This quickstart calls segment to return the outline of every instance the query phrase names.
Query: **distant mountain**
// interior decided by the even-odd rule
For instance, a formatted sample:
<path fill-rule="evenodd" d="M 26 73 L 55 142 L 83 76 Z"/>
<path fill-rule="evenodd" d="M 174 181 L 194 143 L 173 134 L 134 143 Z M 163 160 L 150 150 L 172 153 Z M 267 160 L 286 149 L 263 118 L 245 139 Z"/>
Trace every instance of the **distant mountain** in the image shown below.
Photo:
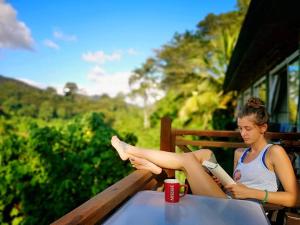
<path fill-rule="evenodd" d="M 39 110 L 43 102 L 47 101 L 49 106 L 56 106 L 60 97 L 62 100 L 62 96 L 58 96 L 55 90 L 43 90 L 37 87 L 35 87 L 24 82 L 11 78 L 6 77 L 0 74 L 0 106 L 2 110 L 6 113 L 14 115 L 19 115 L 37 117 L 39 114 Z"/>
<path fill-rule="evenodd" d="M 15 87 L 17 86 L 23 88 L 27 90 L 43 90 L 39 88 L 28 84 L 22 81 L 15 79 L 7 77 L 4 76 L 0 74 L 0 90 L 4 90 L 1 88 L 4 88 L 8 86 Z"/>
<path fill-rule="evenodd" d="M 119 96 L 112 98 L 107 95 L 95 96 L 90 96 L 74 93 L 70 95 L 69 93 L 64 96 L 58 94 L 54 88 L 49 87 L 46 89 L 41 89 L 18 80 L 0 75 L 0 108 L 2 112 L 14 115 L 47 118 L 49 119 L 54 118 L 69 118 L 79 113 L 94 111 L 100 111 L 109 114 L 113 111 L 118 111 L 121 109 L 128 109 L 128 107 L 134 107 L 126 103 L 123 97 Z"/>
<path fill-rule="evenodd" d="M 5 77 L 1 75 L 0 76 L 0 102 L 10 98 L 16 97 L 18 98 L 24 95 L 33 94 L 42 94 L 43 91 L 40 89 L 36 87 L 30 85 L 21 81 L 11 78 Z"/>
<path fill-rule="evenodd" d="M 2 75 L 0 75 L 0 103 L 8 100 L 9 99 L 13 99 L 21 101 L 25 101 L 24 103 L 40 102 L 43 99 L 49 94 L 47 90 L 44 90 L 21 81 L 11 78 L 6 77 Z M 51 90 L 52 94 L 57 95 L 57 94 L 55 90 Z"/>

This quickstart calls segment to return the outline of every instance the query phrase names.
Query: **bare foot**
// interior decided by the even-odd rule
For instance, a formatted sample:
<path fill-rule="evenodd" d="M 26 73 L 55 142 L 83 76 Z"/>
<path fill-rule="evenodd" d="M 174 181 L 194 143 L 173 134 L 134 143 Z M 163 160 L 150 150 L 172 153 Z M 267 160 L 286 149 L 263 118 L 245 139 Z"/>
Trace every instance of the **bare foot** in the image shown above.
<path fill-rule="evenodd" d="M 122 160 L 127 160 L 128 158 L 128 154 L 127 156 L 126 149 L 128 144 L 125 144 L 127 143 L 121 141 L 117 136 L 113 136 L 111 139 L 111 143 L 112 145 L 117 151 L 119 155 Z"/>
<path fill-rule="evenodd" d="M 155 174 L 160 174 L 162 172 L 162 168 L 159 167 L 153 163 L 145 159 L 137 157 L 130 156 L 130 160 L 133 165 L 136 169 L 141 169 L 148 170 Z"/>

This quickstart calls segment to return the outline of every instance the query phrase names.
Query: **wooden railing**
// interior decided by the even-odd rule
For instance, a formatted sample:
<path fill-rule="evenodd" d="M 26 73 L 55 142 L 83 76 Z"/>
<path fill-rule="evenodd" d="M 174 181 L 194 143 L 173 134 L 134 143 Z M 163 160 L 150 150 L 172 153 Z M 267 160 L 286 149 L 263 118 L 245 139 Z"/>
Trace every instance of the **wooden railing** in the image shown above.
<path fill-rule="evenodd" d="M 58 220 L 52 223 L 52 225 L 68 225 L 79 224 L 86 225 L 95 224 L 99 222 L 105 218 L 109 213 L 117 207 L 124 201 L 137 192 L 144 189 L 150 189 L 157 183 L 153 180 L 155 177 L 152 173 L 142 170 L 136 170 L 128 176 L 124 178 L 89 200 L 83 204 L 67 214 Z"/>
<path fill-rule="evenodd" d="M 143 190 L 156 189 L 160 186 L 162 181 L 167 175 L 165 172 L 160 175 L 155 175 L 147 171 L 137 170 L 132 173 L 121 180 L 95 196 L 83 204 L 62 217 L 51 224 L 54 225 L 74 225 L 80 224 L 84 225 L 95 224 L 104 221 L 109 214 L 118 208 L 123 202 L 127 200 L 137 192 Z M 166 138 L 161 136 L 160 149 L 166 151 L 170 150 L 169 142 Z M 167 123 L 167 126 L 161 126 L 161 134 L 168 133 L 171 128 L 171 123 Z M 165 120 L 170 122 L 169 118 Z"/>
<path fill-rule="evenodd" d="M 107 216 L 138 191 L 148 189 L 156 189 L 164 178 L 174 176 L 174 171 L 168 169 L 163 175 L 157 176 L 146 171 L 137 170 L 97 195 L 83 204 L 51 224 L 56 225 L 65 225 L 82 224 L 86 225 L 99 223 L 104 220 Z M 160 145 L 160 150 L 175 152 L 176 146 L 186 152 L 190 151 L 190 146 L 197 146 L 203 148 L 211 147 L 230 148 L 234 149 L 245 146 L 238 131 L 204 131 L 196 130 L 176 129 L 171 127 L 171 120 L 168 118 L 162 118 L 161 122 Z M 266 137 L 271 140 L 274 140 L 281 143 L 290 151 L 299 151 L 300 147 L 300 133 L 289 133 L 267 132 Z M 191 140 L 190 136 L 197 137 L 197 140 Z"/>
<path fill-rule="evenodd" d="M 165 144 L 171 151 L 175 151 L 176 146 L 183 149 L 184 151 L 188 151 L 188 146 L 196 146 L 204 148 L 209 147 L 231 148 L 236 149 L 234 148 L 246 147 L 242 139 L 239 131 L 235 131 L 213 130 L 209 131 L 205 130 L 192 130 L 171 128 L 171 120 L 167 118 L 162 118 L 161 122 L 161 126 L 169 129 L 161 129 L 161 138 L 164 139 Z M 281 144 L 288 149 L 300 150 L 300 133 L 292 132 L 285 133 L 279 132 L 266 132 L 266 138 L 270 140 Z M 199 137 L 199 140 L 191 140 L 184 138 L 187 136 Z M 220 141 L 216 140 L 208 140 L 214 138 L 225 139 Z M 234 139 L 236 141 L 231 141 Z"/>

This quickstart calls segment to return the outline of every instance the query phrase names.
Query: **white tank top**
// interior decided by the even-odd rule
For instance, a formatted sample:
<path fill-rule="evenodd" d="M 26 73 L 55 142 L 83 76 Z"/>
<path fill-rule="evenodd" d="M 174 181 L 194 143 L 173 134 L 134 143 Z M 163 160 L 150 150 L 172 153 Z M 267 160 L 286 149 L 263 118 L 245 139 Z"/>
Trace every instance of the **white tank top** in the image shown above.
<path fill-rule="evenodd" d="M 272 144 L 268 144 L 259 154 L 255 159 L 248 163 L 242 163 L 245 157 L 250 149 L 246 149 L 238 161 L 236 168 L 233 176 L 235 181 L 243 184 L 250 188 L 262 190 L 267 190 L 271 192 L 276 192 L 278 189 L 278 180 L 274 171 L 270 171 L 267 167 L 265 163 L 265 155 L 267 151 Z"/>

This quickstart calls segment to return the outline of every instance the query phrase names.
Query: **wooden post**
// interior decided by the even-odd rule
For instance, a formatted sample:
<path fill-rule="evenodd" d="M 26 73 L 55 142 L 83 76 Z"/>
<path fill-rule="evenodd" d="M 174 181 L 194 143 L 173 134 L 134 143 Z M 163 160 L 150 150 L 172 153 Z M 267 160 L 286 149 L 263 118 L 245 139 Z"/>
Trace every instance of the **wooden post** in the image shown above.
<path fill-rule="evenodd" d="M 160 140 L 160 150 L 166 151 L 170 151 L 171 147 L 171 119 L 167 117 L 163 117 L 162 119 L 161 117 L 161 123 Z"/>
<path fill-rule="evenodd" d="M 163 117 L 161 120 L 161 124 L 160 141 L 160 150 L 172 152 L 175 152 L 175 142 L 173 137 L 172 136 L 172 132 L 171 123 L 172 123 L 171 119 L 167 117 Z M 174 177 L 175 175 L 175 171 L 173 170 L 166 170 L 168 177 Z"/>

